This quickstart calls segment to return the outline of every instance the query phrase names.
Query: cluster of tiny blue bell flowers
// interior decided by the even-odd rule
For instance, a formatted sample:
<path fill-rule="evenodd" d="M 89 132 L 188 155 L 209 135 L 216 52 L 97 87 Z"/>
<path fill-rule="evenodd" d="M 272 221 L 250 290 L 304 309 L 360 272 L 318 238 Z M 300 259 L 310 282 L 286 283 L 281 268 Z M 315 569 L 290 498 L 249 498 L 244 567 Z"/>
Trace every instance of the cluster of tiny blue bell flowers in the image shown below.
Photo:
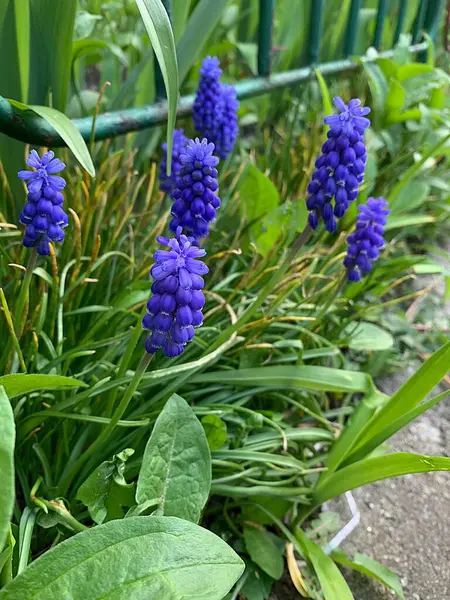
<path fill-rule="evenodd" d="M 340 97 L 336 97 L 333 102 L 341 113 L 326 117 L 323 122 L 330 126 L 327 136 L 327 140 L 322 147 L 322 153 L 314 164 L 316 168 L 307 189 L 309 195 L 307 199 L 307 207 L 309 211 L 309 223 L 312 229 L 317 229 L 320 217 L 324 221 L 326 229 L 331 233 L 335 232 L 337 225 L 337 218 L 343 217 L 348 208 L 349 204 L 357 198 L 360 184 L 364 181 L 365 166 L 367 158 L 367 152 L 364 140 L 364 132 L 371 122 L 364 116 L 371 112 L 369 108 L 360 106 L 360 100 L 352 99 L 347 106 Z"/>
<path fill-rule="evenodd" d="M 167 174 L 167 143 L 162 143 L 163 157 L 160 166 L 160 190 L 169 194 L 176 188 L 176 178 L 181 168 L 180 155 L 184 150 L 187 144 L 188 140 L 184 133 L 184 129 L 175 129 L 173 133 L 172 164 L 170 177 Z"/>
<path fill-rule="evenodd" d="M 235 88 L 221 83 L 220 79 L 222 72 L 218 58 L 208 56 L 203 61 L 200 71 L 200 81 L 193 109 L 193 119 L 196 130 L 202 137 L 206 137 L 208 141 L 214 143 L 217 155 L 224 160 L 232 150 L 235 144 L 239 130 L 237 113 L 239 106 Z"/>
<path fill-rule="evenodd" d="M 160 237 L 156 238 L 160 244 L 167 246 L 170 250 L 157 250 L 154 254 L 155 263 L 150 271 L 154 281 L 152 288 L 153 294 L 147 303 L 147 313 L 143 319 L 142 325 L 144 329 L 151 331 L 145 342 L 145 348 L 148 353 L 153 354 L 161 348 L 165 356 L 171 358 L 176 357 L 184 351 L 185 345 L 193 339 L 195 329 L 203 324 L 202 310 L 205 302 L 205 298 L 203 293 L 204 281 L 202 276 L 208 272 L 208 267 L 199 258 L 205 256 L 206 251 L 195 246 L 193 238 L 189 238 L 180 232 L 182 227 L 178 227 L 175 238 Z"/>
<path fill-rule="evenodd" d="M 213 155 L 214 149 L 214 144 L 208 142 L 205 138 L 201 141 L 197 138 L 189 141 L 185 149 L 180 153 L 179 160 L 182 166 L 176 179 L 176 187 L 171 194 L 175 201 L 172 207 L 172 218 L 169 227 L 175 233 L 180 225 L 185 232 L 192 235 L 197 240 L 206 237 L 209 233 L 209 224 L 216 219 L 216 211 L 220 206 L 220 199 L 215 193 L 218 189 L 218 172 L 216 167 L 219 161 L 217 157 Z"/>
<path fill-rule="evenodd" d="M 387 208 L 388 202 L 382 197 L 376 198 L 370 197 L 365 205 L 360 205 L 358 208 L 359 212 L 356 225 L 356 230 L 348 236 L 347 240 L 348 246 L 347 254 L 344 260 L 344 265 L 347 269 L 347 276 L 350 281 L 355 282 L 359 281 L 363 275 L 367 274 L 372 269 L 372 263 L 379 257 L 379 251 L 384 245 L 384 227 L 387 221 L 387 217 L 391 211 Z"/>
<path fill-rule="evenodd" d="M 35 247 L 39 255 L 46 256 L 50 254 L 49 241 L 60 243 L 64 240 L 64 229 L 68 224 L 68 218 L 62 207 L 64 197 L 61 191 L 66 186 L 66 181 L 61 177 L 55 174 L 60 172 L 65 168 L 65 164 L 60 160 L 54 157 L 54 152 L 50 151 L 40 157 L 36 150 L 32 150 L 26 162 L 35 171 L 23 170 L 18 173 L 19 178 L 26 182 L 28 190 L 27 200 L 20 217 L 20 222 L 26 226 L 23 244 L 26 248 Z"/>

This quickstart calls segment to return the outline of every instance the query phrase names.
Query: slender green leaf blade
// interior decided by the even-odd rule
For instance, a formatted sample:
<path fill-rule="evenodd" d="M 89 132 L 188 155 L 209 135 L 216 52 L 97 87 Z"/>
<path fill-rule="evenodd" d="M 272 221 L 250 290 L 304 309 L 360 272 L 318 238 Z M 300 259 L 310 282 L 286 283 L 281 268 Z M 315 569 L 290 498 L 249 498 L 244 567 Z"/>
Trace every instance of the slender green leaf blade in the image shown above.
<path fill-rule="evenodd" d="M 319 580 L 325 600 L 354 600 L 351 592 L 342 574 L 332 559 L 324 553 L 320 547 L 307 537 L 302 530 L 298 529 L 295 534 L 300 546 L 306 557 L 310 561 Z"/>
<path fill-rule="evenodd" d="M 65 112 L 70 80 L 71 52 L 77 4 L 77 0 L 65 0 L 59 3 L 52 0 L 29 0 L 30 12 L 30 74 L 29 103 L 41 105 L 49 105 L 58 110 Z"/>
<path fill-rule="evenodd" d="M 160 0 L 136 0 L 136 2 L 160 67 L 164 82 L 167 96 L 168 110 L 167 141 L 167 174 L 170 175 L 171 171 L 172 148 L 173 142 L 173 130 L 175 125 L 179 85 L 179 78 L 177 58 L 174 39 L 171 25 L 165 8 Z"/>
<path fill-rule="evenodd" d="M 0 496 L 0 551 L 2 550 L 6 538 L 13 509 L 15 496 L 14 483 L 14 458 L 15 428 L 14 417 L 9 399 L 4 388 L 0 384 L 0 471 L 1 475 Z"/>
<path fill-rule="evenodd" d="M 85 383 L 74 378 L 56 375 L 32 374 L 13 374 L 0 377 L 0 386 L 4 386 L 7 395 L 11 398 L 29 393 L 33 391 L 42 390 L 63 389 L 67 389 L 79 387 L 87 387 Z"/>
<path fill-rule="evenodd" d="M 342 337 L 348 338 L 348 347 L 356 351 L 381 351 L 389 349 L 393 346 L 394 342 L 392 335 L 380 327 L 372 323 L 366 322 L 359 322 L 355 328 L 355 323 L 350 323 L 345 327 L 341 333 Z"/>
<path fill-rule="evenodd" d="M 173 517 L 153 517 L 139 516 L 110 522 L 81 533 L 59 544 L 36 560 L 0 592 L 0 600 L 60 600 L 65 597 L 74 600 L 118 600 L 124 598 L 135 599 L 172 600 L 222 600 L 243 571 L 243 562 L 233 550 L 221 539 L 209 531 L 189 522 Z"/>
<path fill-rule="evenodd" d="M 274 579 L 280 579 L 284 570 L 284 564 L 282 555 L 269 534 L 264 528 L 258 528 L 247 526 L 244 529 L 244 537 L 246 548 L 252 560 L 265 572 Z"/>
<path fill-rule="evenodd" d="M 161 498 L 159 511 L 168 516 L 177 516 L 193 522 L 198 521 L 209 494 L 211 483 L 211 466 L 210 451 L 203 427 L 185 400 L 175 393 L 168 401 L 157 420 L 145 450 L 137 485 L 136 500 L 139 505 L 153 498 Z"/>
<path fill-rule="evenodd" d="M 205 44 L 219 20 L 225 6 L 228 0 L 199 0 L 191 16 L 181 39 L 177 47 L 177 53 L 179 64 L 180 82 L 182 83 L 194 62 L 199 56 Z"/>
<path fill-rule="evenodd" d="M 400 580 L 395 573 L 369 556 L 357 553 L 353 559 L 348 558 L 341 550 L 335 550 L 332 554 L 332 558 L 338 563 L 346 567 L 350 568 L 375 579 L 391 589 L 403 600 L 405 598 Z"/>
<path fill-rule="evenodd" d="M 325 115 L 329 115 L 333 114 L 333 107 L 331 95 L 327 85 L 324 78 L 321 73 L 319 69 L 315 69 L 315 73 L 318 81 L 321 93 L 324 113 Z"/>
<path fill-rule="evenodd" d="M 371 381 L 370 377 L 364 373 L 317 366 L 270 366 L 255 368 L 217 371 L 195 375 L 191 381 L 197 383 L 203 383 L 210 382 L 241 386 L 256 386 L 297 387 L 313 390 L 344 392 L 365 392 L 370 389 Z"/>
<path fill-rule="evenodd" d="M 71 120 L 64 114 L 53 108 L 45 106 L 29 105 L 31 109 L 51 124 L 63 139 L 83 168 L 93 177 L 95 176 L 95 169 L 89 151 L 85 142 L 79 131 Z"/>
<path fill-rule="evenodd" d="M 413 473 L 450 470 L 450 458 L 445 457 L 427 456 L 402 452 L 369 458 L 339 469 L 324 480 L 316 489 L 312 498 L 312 504 L 316 506 L 347 491 L 381 480 Z"/>
<path fill-rule="evenodd" d="M 30 36 L 30 15 L 29 0 L 15 0 L 16 37 L 17 41 L 17 53 L 19 64 L 19 73 L 21 88 L 21 100 L 26 103 L 28 99 L 29 73 L 29 64 L 30 56 L 29 52 Z"/>

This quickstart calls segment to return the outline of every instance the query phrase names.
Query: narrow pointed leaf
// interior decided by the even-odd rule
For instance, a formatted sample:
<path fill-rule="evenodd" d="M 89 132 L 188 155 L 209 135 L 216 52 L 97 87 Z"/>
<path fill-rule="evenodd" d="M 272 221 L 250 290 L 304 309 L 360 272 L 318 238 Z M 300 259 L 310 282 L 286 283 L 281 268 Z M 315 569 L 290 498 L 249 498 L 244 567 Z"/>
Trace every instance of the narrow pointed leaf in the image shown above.
<path fill-rule="evenodd" d="M 4 387 L 0 386 L 0 471 L 1 475 L 0 496 L 0 551 L 2 550 L 6 538 L 13 509 L 15 496 L 14 483 L 14 457 L 15 427 L 14 418 L 9 399 L 5 392 Z"/>
<path fill-rule="evenodd" d="M 29 393 L 33 391 L 41 390 L 66 389 L 80 387 L 87 387 L 85 383 L 74 378 L 56 375 L 32 374 L 13 374 L 0 377 L 0 386 L 4 386 L 7 395 L 11 398 Z"/>

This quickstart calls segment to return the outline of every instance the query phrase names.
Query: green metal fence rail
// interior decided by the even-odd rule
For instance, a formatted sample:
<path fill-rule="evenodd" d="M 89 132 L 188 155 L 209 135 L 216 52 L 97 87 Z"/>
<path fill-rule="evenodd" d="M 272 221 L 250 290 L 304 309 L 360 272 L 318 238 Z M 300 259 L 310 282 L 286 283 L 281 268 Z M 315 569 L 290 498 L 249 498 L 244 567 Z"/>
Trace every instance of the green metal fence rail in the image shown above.
<path fill-rule="evenodd" d="M 283 88 L 304 82 L 314 77 L 314 69 L 319 67 L 323 76 L 358 69 L 362 62 L 350 58 L 354 51 L 359 12 L 362 5 L 362 0 L 352 0 L 349 14 L 344 51 L 345 59 L 320 64 L 320 42 L 322 37 L 324 0 L 312 0 L 308 59 L 310 64 L 306 67 L 279 73 L 271 73 L 272 36 L 275 0 L 259 0 L 258 57 L 258 77 L 250 78 L 239 82 L 235 85 L 239 100 L 268 93 Z M 95 127 L 95 140 L 102 140 L 165 123 L 167 116 L 167 102 L 161 101 L 151 105 L 103 113 L 97 117 Z M 23 117 L 23 113 L 12 105 L 8 100 L 0 96 L 0 132 L 23 142 L 46 146 L 59 147 L 66 145 L 64 141 L 49 123 L 37 115 Z M 412 31 L 413 41 L 410 51 L 414 53 L 426 50 L 427 42 L 418 43 L 422 31 L 426 31 L 431 39 L 435 39 L 439 21 L 445 7 L 445 0 L 421 0 L 417 12 Z M 379 0 L 375 31 L 372 43 L 375 48 L 380 48 L 383 32 L 383 26 L 388 6 L 387 0 Z M 92 125 L 92 117 L 73 119 L 73 121 L 86 141 L 91 139 Z M 194 95 L 180 97 L 177 113 L 179 117 L 188 116 L 192 111 Z M 398 41 L 404 22 L 408 0 L 400 0 L 397 23 L 394 36 L 394 42 Z M 157 70 L 156 81 L 158 92 L 157 97 L 161 100 L 162 80 Z M 163 0 L 169 15 L 171 14 L 171 0 Z M 391 57 L 394 51 L 390 50 L 379 54 L 382 57 Z M 363 61 L 374 60 L 363 57 Z"/>

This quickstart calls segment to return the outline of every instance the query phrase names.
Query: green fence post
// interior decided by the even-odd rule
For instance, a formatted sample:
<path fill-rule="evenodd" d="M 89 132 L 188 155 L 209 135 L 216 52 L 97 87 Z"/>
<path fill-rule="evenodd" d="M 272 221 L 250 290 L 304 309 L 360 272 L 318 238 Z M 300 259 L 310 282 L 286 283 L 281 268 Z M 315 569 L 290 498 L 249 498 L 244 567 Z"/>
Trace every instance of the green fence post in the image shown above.
<path fill-rule="evenodd" d="M 323 25 L 323 0 L 312 0 L 311 12 L 310 29 L 309 52 L 309 63 L 314 65 L 318 62 Z"/>
<path fill-rule="evenodd" d="M 359 12 L 362 4 L 361 0 L 352 0 L 348 22 L 344 51 L 345 57 L 347 58 L 352 55 L 354 50 L 356 39 L 357 28 L 359 17 Z"/>
<path fill-rule="evenodd" d="M 155 76 L 155 82 L 156 102 L 163 101 L 166 97 L 165 87 L 163 78 L 159 64 L 155 57 L 154 63 L 155 65 L 154 78 Z M 172 0 L 161 0 L 164 6 L 168 15 L 170 21 L 172 24 Z"/>
<path fill-rule="evenodd" d="M 387 0 L 379 0 L 378 11 L 377 15 L 376 26 L 374 35 L 373 46 L 378 50 L 380 49 L 382 42 L 382 38 L 384 21 L 386 16 L 388 5 Z"/>
<path fill-rule="evenodd" d="M 400 4 L 398 17 L 397 24 L 394 37 L 394 44 L 395 46 L 398 42 L 403 28 L 403 24 L 405 20 L 407 7 L 407 0 L 400 0 Z"/>
<path fill-rule="evenodd" d="M 271 69 L 272 34 L 273 24 L 274 0 L 259 0 L 259 16 L 258 39 L 258 75 L 265 77 L 270 75 Z"/>
<path fill-rule="evenodd" d="M 420 36 L 420 33 L 423 28 L 425 16 L 425 13 L 427 5 L 427 0 L 421 0 L 419 6 L 415 21 L 413 25 L 412 42 L 415 43 L 417 42 Z"/>
<path fill-rule="evenodd" d="M 425 29 L 432 40 L 435 41 L 440 18 L 443 13 L 445 9 L 446 1 L 444 0 L 428 0 L 428 4 L 427 9 L 425 16 L 423 28 Z"/>

